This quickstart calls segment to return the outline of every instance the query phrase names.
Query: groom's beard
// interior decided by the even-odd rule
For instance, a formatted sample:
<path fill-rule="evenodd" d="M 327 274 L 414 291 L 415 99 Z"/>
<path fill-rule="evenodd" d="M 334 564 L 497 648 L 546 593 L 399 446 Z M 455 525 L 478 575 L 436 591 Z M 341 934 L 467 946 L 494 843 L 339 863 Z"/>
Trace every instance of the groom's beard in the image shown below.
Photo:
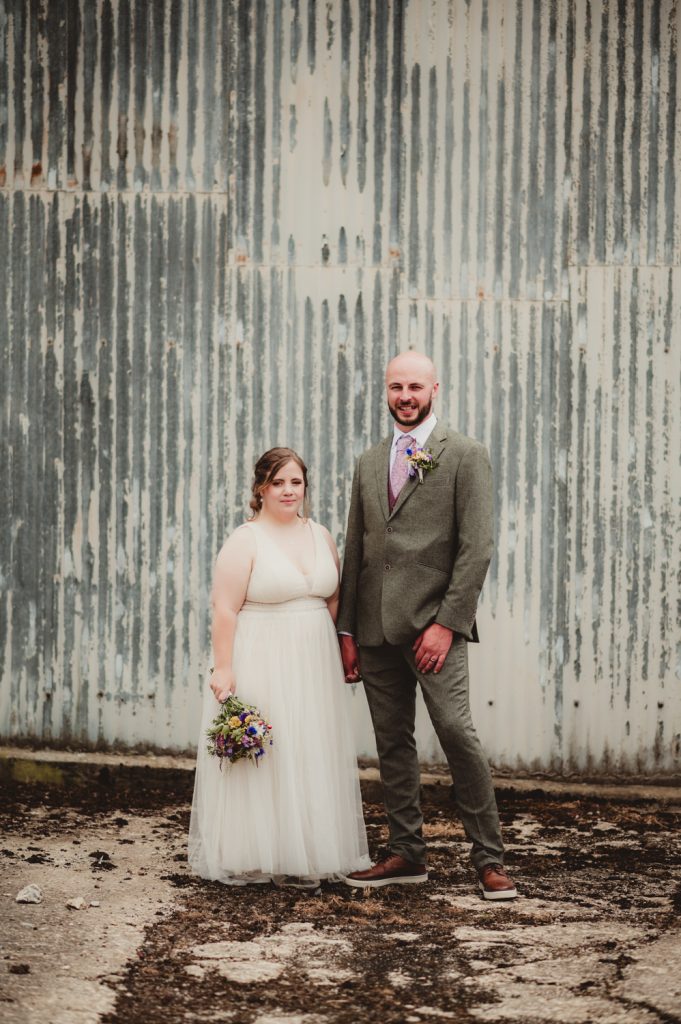
<path fill-rule="evenodd" d="M 417 416 L 413 419 L 403 418 L 400 414 L 400 410 L 389 405 L 389 410 L 391 415 L 400 425 L 405 426 L 416 427 L 431 415 L 433 400 L 432 395 L 426 405 L 419 409 Z"/>

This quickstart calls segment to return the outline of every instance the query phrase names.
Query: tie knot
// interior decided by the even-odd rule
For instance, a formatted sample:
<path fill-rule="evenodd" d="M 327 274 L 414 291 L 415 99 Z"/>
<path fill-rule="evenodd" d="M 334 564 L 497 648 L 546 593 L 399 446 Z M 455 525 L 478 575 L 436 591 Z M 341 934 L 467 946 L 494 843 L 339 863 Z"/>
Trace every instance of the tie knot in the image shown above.
<path fill-rule="evenodd" d="M 414 443 L 414 439 L 410 435 L 406 435 L 399 438 L 397 444 L 397 451 L 401 453 L 405 452 L 407 448 L 411 447 Z"/>

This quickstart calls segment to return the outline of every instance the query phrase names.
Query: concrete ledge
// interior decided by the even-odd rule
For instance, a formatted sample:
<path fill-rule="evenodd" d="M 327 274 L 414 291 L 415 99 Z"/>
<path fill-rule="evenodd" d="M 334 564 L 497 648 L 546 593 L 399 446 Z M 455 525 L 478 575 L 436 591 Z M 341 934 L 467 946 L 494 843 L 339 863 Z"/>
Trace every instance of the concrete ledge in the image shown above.
<path fill-rule="evenodd" d="M 99 752 L 79 752 L 51 749 L 30 750 L 26 747 L 0 747 L 0 783 L 41 787 L 46 790 L 57 789 L 81 790 L 95 787 L 115 791 L 139 791 L 141 780 L 145 790 L 161 790 L 190 800 L 193 787 L 194 758 L 185 756 Z M 610 800 L 681 807 L 681 787 L 663 780 L 638 783 L 566 779 L 531 777 L 512 777 L 496 774 L 494 778 L 495 791 L 500 795 L 538 797 L 546 799 L 581 799 Z M 422 771 L 423 797 L 437 802 L 449 800 L 451 782 L 447 771 L 427 768 Z M 377 767 L 365 765 L 358 770 L 364 799 L 374 803 L 381 800 L 380 778 Z"/>
<path fill-rule="evenodd" d="M 67 791 L 79 794 L 118 796 L 138 800 L 159 793 L 173 794 L 177 799 L 192 799 L 194 760 L 186 757 L 116 754 L 100 752 L 77 752 L 48 749 L 35 750 L 13 747 L 0 747 L 0 784 L 38 788 L 47 792 L 56 790 Z"/>

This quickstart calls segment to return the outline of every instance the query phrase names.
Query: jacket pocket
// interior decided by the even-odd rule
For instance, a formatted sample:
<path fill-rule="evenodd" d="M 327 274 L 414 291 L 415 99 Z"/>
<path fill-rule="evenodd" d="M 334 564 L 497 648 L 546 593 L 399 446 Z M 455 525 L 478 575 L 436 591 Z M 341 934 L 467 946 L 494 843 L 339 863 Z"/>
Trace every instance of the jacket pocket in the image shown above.
<path fill-rule="evenodd" d="M 436 572 L 448 577 L 451 575 L 451 568 L 443 568 L 440 566 L 435 566 L 418 560 L 416 564 L 423 568 Z"/>

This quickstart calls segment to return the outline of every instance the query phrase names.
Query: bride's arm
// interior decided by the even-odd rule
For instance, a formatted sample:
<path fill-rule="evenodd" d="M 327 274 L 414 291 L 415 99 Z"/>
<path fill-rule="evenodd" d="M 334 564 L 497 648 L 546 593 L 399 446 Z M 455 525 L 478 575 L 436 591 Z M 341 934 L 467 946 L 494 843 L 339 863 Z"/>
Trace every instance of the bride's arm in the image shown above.
<path fill-rule="evenodd" d="M 232 664 L 233 646 L 237 615 L 245 600 L 255 552 L 254 542 L 249 529 L 240 528 L 232 534 L 223 546 L 216 561 L 211 598 L 213 610 L 212 629 L 212 640 L 214 656 L 214 670 L 211 680 L 211 688 L 219 701 L 223 701 L 237 689 Z"/>
<path fill-rule="evenodd" d="M 340 582 L 334 592 L 326 601 L 330 616 L 335 626 L 337 620 L 339 603 Z M 327 544 L 331 552 L 338 574 L 340 570 L 340 561 L 335 543 L 330 533 L 325 527 L 321 527 Z"/>

